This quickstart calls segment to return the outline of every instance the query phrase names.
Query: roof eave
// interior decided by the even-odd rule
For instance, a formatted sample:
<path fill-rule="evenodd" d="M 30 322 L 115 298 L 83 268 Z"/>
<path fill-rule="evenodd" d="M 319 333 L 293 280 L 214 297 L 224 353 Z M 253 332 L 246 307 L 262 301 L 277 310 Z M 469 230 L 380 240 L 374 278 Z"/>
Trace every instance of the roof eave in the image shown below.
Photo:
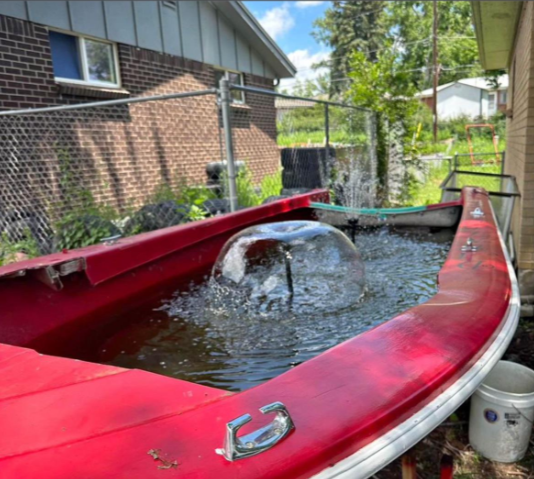
<path fill-rule="evenodd" d="M 276 43 L 262 27 L 254 16 L 241 1 L 230 1 L 226 2 L 217 2 L 216 6 L 225 13 L 248 39 L 274 70 L 278 78 L 286 78 L 295 76 L 297 69 Z"/>
<path fill-rule="evenodd" d="M 509 67 L 511 57 L 514 47 L 518 24 L 523 6 L 523 2 L 513 1 L 491 1 L 493 2 L 471 0 L 471 4 L 473 15 L 473 21 L 479 52 L 480 61 L 482 66 L 485 70 L 494 70 L 505 69 Z M 486 29 L 491 32 L 491 35 L 485 35 Z M 496 38 L 499 34 L 503 38 Z"/>

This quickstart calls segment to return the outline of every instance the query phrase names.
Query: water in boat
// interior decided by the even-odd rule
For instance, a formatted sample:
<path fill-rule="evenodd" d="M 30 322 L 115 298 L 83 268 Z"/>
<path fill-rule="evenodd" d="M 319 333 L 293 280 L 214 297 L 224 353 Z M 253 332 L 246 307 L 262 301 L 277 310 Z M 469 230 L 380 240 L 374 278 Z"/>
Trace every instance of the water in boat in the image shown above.
<path fill-rule="evenodd" d="M 445 260 L 452 241 L 452 233 L 431 234 L 427 232 L 398 233 L 385 228 L 360 232 L 356 237 L 356 247 L 347 245 L 347 238 L 331 227 L 322 226 L 319 232 L 302 227 L 300 233 L 273 231 L 264 225 L 251 234 L 246 231 L 227 244 L 214 268 L 214 275 L 203 282 L 175 292 L 173 296 L 157 304 L 149 304 L 124 318 L 117 318 L 125 327 L 101 343 L 91 360 L 129 368 L 137 368 L 232 391 L 244 390 L 270 379 L 340 343 L 380 324 L 409 308 L 427 300 L 437 292 L 436 276 Z M 287 266 L 291 266 L 292 286 L 288 288 Z M 265 236 L 271 238 L 267 241 L 257 241 Z"/>

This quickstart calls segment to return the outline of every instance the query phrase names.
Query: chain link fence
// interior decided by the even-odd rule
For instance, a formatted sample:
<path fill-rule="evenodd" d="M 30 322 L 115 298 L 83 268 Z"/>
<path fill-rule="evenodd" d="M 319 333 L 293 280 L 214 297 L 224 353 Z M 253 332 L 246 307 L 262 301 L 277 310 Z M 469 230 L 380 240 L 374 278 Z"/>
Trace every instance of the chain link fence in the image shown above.
<path fill-rule="evenodd" d="M 289 194 L 315 188 L 330 188 L 334 201 L 339 204 L 355 208 L 370 207 L 375 205 L 377 180 L 376 173 L 376 134 L 375 115 L 368 110 L 329 102 L 318 99 L 306 100 L 278 94 L 275 102 L 277 111 L 277 137 L 281 152 L 283 172 L 282 176 L 283 192 Z"/>
<path fill-rule="evenodd" d="M 196 220 L 230 211 L 227 147 L 219 90 L 204 91 L 0 113 L 0 265 L 20 259 L 99 243 L 109 237 L 133 235 Z M 230 110 L 231 147 L 237 173 L 235 178 L 238 208 L 253 206 L 279 197 L 323 187 L 334 191 L 338 202 L 349 205 L 372 205 L 376 166 L 372 112 L 301 98 L 289 98 L 270 91 L 244 87 L 238 94 L 232 91 Z"/>

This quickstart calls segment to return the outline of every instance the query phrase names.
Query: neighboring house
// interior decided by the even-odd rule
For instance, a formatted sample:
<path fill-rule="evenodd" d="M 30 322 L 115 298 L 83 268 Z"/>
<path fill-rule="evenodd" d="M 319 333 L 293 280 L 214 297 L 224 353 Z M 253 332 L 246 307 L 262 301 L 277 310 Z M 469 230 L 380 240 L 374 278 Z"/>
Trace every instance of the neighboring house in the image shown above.
<path fill-rule="evenodd" d="M 449 119 L 461 116 L 467 116 L 472 118 L 481 117 L 488 117 L 493 115 L 498 111 L 506 111 L 508 84 L 508 75 L 503 75 L 498 78 L 499 87 L 496 90 L 493 85 L 489 84 L 485 78 L 468 78 L 445 84 L 438 86 L 437 91 L 438 102 L 437 107 L 439 119 Z M 433 109 L 433 89 L 431 88 L 419 93 L 416 97 Z"/>
<path fill-rule="evenodd" d="M 534 2 L 497 1 L 491 2 L 480 2 L 472 1 L 472 6 L 476 33 L 482 67 L 487 70 L 496 70 L 507 69 L 510 76 L 510 84 L 507 102 L 507 139 L 505 173 L 515 176 L 521 196 L 517 198 L 512 225 L 515 250 L 518 258 L 519 276 L 522 295 L 534 295 L 534 90 L 532 86 L 534 82 Z"/>
<path fill-rule="evenodd" d="M 182 1 L 0 1 L 0 109 L 19 109 L 211 89 L 224 74 L 234 83 L 271 90 L 280 78 L 292 77 L 297 70 L 243 4 L 235 1 L 208 2 Z M 154 190 L 163 181 L 167 181 L 184 172 L 190 182 L 206 183 L 206 164 L 221 160 L 223 135 L 215 95 L 189 100 L 138 104 L 127 107 L 118 117 L 100 110 L 98 114 L 99 128 L 108 133 L 104 143 L 91 137 L 80 125 L 56 125 L 72 129 L 63 137 L 74 163 L 87 163 L 87 171 L 96 164 L 104 165 L 99 173 L 102 182 L 113 186 L 98 196 L 122 206 L 138 202 L 138 196 Z M 247 161 L 256 179 L 279 170 L 280 160 L 276 139 L 276 113 L 273 97 L 233 91 L 234 134 L 236 158 Z M 0 161 L 0 183 L 9 182 L 4 191 L 25 187 L 30 179 L 12 171 L 8 175 L 2 170 L 7 160 Z M 32 158 L 47 175 L 54 171 L 53 158 Z M 9 206 L 0 193 L 0 210 Z M 25 138 L 29 148 L 36 137 Z M 88 121 L 96 121 L 86 109 Z M 1 122 L 5 126 L 9 120 L 4 117 Z"/>

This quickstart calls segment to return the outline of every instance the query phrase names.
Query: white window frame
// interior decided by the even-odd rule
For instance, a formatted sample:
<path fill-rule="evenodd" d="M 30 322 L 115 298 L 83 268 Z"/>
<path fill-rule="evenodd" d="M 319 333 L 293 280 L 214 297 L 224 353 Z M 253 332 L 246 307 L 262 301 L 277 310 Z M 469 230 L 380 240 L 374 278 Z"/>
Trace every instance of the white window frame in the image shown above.
<path fill-rule="evenodd" d="M 80 63 L 81 72 L 84 79 L 82 80 L 60 77 L 55 76 L 55 80 L 60 82 L 91 86 L 95 86 L 105 88 L 113 88 L 117 89 L 121 88 L 121 80 L 118 59 L 118 49 L 116 43 L 98 38 L 58 29 L 48 29 L 52 31 L 75 37 L 77 41 L 77 47 Z M 115 74 L 116 82 L 106 82 L 91 80 L 89 80 L 89 73 L 85 43 L 85 39 L 107 44 L 112 46 L 112 62 Z"/>
<path fill-rule="evenodd" d="M 240 80 L 239 84 L 244 87 L 244 75 L 242 72 L 222 67 L 215 67 L 215 70 L 219 72 L 224 72 L 224 75 L 227 80 L 229 80 L 229 73 L 233 73 L 238 75 Z M 243 91 L 239 91 L 241 98 L 241 100 L 237 100 L 234 98 L 232 98 L 232 103 L 235 104 L 240 105 L 244 105 L 246 104 L 245 99 L 245 92 Z M 220 85 L 215 86 L 218 88 L 219 86 Z"/>

